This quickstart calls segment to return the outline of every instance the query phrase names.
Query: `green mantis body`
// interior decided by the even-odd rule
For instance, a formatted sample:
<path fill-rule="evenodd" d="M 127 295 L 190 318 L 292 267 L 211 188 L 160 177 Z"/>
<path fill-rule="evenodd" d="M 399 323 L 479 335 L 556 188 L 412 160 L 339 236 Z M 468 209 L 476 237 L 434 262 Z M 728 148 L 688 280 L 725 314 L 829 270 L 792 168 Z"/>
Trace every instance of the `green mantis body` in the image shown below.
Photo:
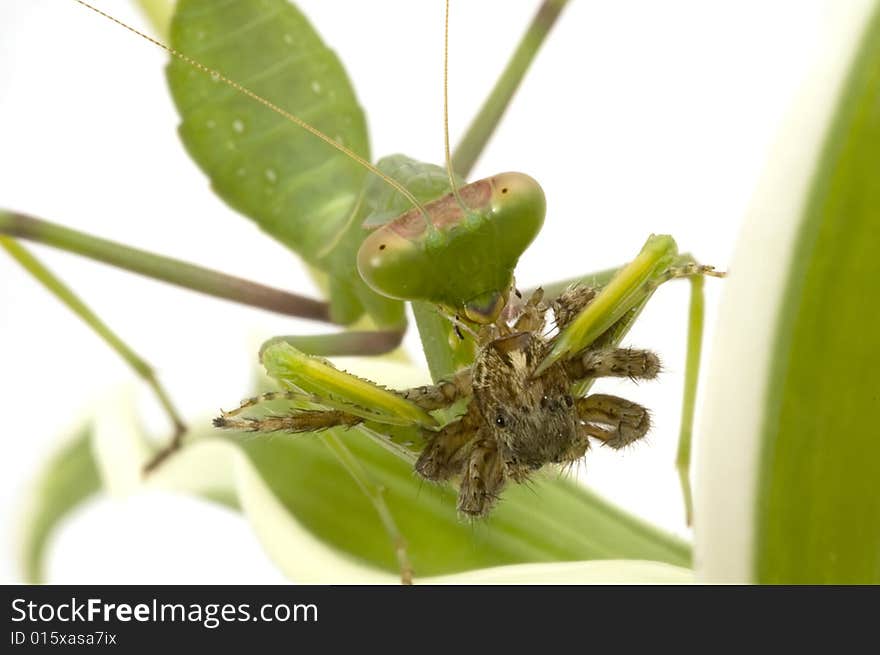
<path fill-rule="evenodd" d="M 199 114 L 202 89 L 220 89 L 216 81 L 197 72 L 191 87 L 180 81 L 194 72 L 176 62 L 170 71 L 172 88 L 178 87 L 178 104 L 184 107 L 196 107 L 194 116 L 185 120 L 181 132 L 191 151 L 207 131 L 225 129 L 229 139 L 218 141 L 221 152 L 204 154 L 206 168 L 216 167 L 215 186 L 223 186 L 231 179 L 244 178 L 257 187 L 257 194 L 243 191 L 241 199 L 234 194 L 244 187 L 235 187 L 223 196 L 230 204 L 252 214 L 262 227 L 328 274 L 331 294 L 331 314 L 338 321 L 349 322 L 357 319 L 365 310 L 376 326 L 399 327 L 402 319 L 401 305 L 368 287 L 356 271 L 356 255 L 364 236 L 357 231 L 369 213 L 378 214 L 377 222 L 388 218 L 389 210 L 381 205 L 381 194 L 390 200 L 388 189 L 375 190 L 376 183 L 348 160 L 326 148 L 285 142 L 283 147 L 292 149 L 290 155 L 270 149 L 268 165 L 260 163 L 254 171 L 251 158 L 236 159 L 237 142 L 256 132 L 258 139 L 277 132 L 298 134 L 294 139 L 310 137 L 301 133 L 296 126 L 281 123 L 277 117 L 265 112 L 269 125 L 260 126 L 241 116 L 224 121 L 212 116 L 210 106 Z M 338 140 L 364 152 L 363 138 L 356 133 L 350 134 L 343 129 L 360 120 L 356 113 L 350 115 L 327 112 L 326 117 L 332 123 L 317 126 Z M 219 92 L 237 107 L 241 103 L 243 116 L 260 115 L 252 111 L 250 100 L 226 88 Z M 304 95 L 310 98 L 329 92 L 330 82 L 320 82 L 320 92 L 314 88 L 314 78 L 309 81 Z M 643 301 L 628 296 L 610 300 L 612 305 L 623 307 L 624 313 Z M 315 75 L 327 73 L 328 81 L 337 74 L 333 62 L 322 58 Z M 224 73 L 231 79 L 246 81 L 256 73 L 224 67 Z M 334 191 L 332 196 L 317 192 L 320 184 L 313 180 L 325 171 L 333 182 L 323 184 Z M 351 214 L 360 200 L 373 205 L 373 212 Z M 247 203 L 260 194 L 271 199 L 255 209 Z M 293 219 L 317 217 L 323 220 L 303 226 Z M 282 169 L 289 162 L 303 165 L 302 170 L 292 172 Z M 295 218 L 281 221 L 277 215 L 295 211 Z M 433 184 L 443 185 L 439 175 L 434 175 L 431 191 L 438 194 Z M 200 27 L 178 27 L 181 31 L 194 30 L 197 41 Z M 263 62 L 259 67 L 265 70 L 279 64 L 276 57 L 275 64 Z M 205 54 L 188 50 L 188 54 L 203 60 Z M 367 198 L 367 189 L 371 186 L 379 195 Z M 278 38 L 284 44 L 287 33 L 283 26 Z M 638 285 L 643 294 L 645 280 Z M 294 202 L 288 194 L 296 194 Z"/>

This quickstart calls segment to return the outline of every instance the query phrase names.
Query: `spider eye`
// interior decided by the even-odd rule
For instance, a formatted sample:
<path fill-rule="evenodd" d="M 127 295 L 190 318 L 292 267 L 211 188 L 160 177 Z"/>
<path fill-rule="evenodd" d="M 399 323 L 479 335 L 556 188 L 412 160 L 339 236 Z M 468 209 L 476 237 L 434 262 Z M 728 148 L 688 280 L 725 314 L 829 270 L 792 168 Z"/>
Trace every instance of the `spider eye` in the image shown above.
<path fill-rule="evenodd" d="M 501 414 L 497 414 L 495 420 L 495 425 L 499 427 L 504 428 L 506 425 L 506 421 L 505 417 Z"/>

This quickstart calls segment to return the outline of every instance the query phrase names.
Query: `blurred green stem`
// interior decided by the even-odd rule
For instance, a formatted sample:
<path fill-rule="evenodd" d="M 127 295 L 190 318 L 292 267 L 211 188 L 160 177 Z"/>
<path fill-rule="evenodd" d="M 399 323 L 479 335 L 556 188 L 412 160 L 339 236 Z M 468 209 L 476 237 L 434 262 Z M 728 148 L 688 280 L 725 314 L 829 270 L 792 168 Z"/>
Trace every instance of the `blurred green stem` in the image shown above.
<path fill-rule="evenodd" d="M 321 439 L 354 480 L 363 493 L 367 496 L 375 509 L 391 541 L 400 567 L 401 584 L 412 584 L 413 570 L 407 554 L 406 543 L 384 498 L 384 488 L 372 480 L 357 458 L 336 435 L 333 431 L 327 431 L 321 435 Z"/>
<path fill-rule="evenodd" d="M 155 279 L 213 296 L 282 314 L 326 322 L 330 322 L 329 309 L 326 303 L 167 257 L 158 255 L 80 232 L 34 217 L 0 210 L 0 233 L 45 244 Z"/>
<path fill-rule="evenodd" d="M 690 473 L 691 447 L 697 388 L 701 357 L 704 320 L 704 277 L 699 275 L 690 278 L 691 291 L 685 377 L 681 421 L 681 429 L 676 457 L 676 465 L 682 490 L 685 508 L 687 525 L 691 525 L 693 518 L 693 502 Z"/>
<path fill-rule="evenodd" d="M 176 441 L 185 432 L 186 427 L 165 390 L 159 382 L 151 366 L 139 356 L 117 335 L 68 287 L 30 253 L 13 239 L 0 236 L 0 246 L 5 250 L 40 283 L 78 316 L 120 356 L 151 388 L 174 426 Z"/>
<path fill-rule="evenodd" d="M 467 177 L 490 138 L 540 48 L 568 0 L 545 0 L 539 9 L 500 77 L 453 154 L 453 169 L 463 177 Z"/>

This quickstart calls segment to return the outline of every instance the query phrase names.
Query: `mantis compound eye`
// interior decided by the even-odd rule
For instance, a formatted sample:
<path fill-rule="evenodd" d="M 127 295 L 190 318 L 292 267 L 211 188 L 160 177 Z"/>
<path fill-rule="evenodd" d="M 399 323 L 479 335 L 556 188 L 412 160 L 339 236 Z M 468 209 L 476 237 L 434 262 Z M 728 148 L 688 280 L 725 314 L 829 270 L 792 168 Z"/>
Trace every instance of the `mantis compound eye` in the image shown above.
<path fill-rule="evenodd" d="M 457 312 L 462 310 L 470 320 L 483 325 L 494 322 L 504 307 L 513 279 L 513 271 L 520 256 L 535 237 L 544 221 L 546 206 L 544 192 L 536 181 L 526 174 L 510 172 L 479 180 L 459 188 L 462 205 L 451 193 L 425 205 L 424 210 L 412 209 L 377 228 L 363 242 L 358 251 L 357 266 L 361 276 L 368 286 L 382 295 L 403 300 L 419 300 L 441 305 Z"/>

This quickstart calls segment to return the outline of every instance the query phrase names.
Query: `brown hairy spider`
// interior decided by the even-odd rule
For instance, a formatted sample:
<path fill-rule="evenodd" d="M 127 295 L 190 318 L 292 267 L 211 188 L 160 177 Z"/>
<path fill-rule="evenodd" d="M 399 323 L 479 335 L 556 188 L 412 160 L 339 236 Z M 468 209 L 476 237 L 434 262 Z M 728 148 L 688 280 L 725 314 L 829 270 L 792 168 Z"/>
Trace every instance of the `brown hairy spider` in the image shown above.
<path fill-rule="evenodd" d="M 553 312 L 557 329 L 562 330 L 595 296 L 596 290 L 585 287 L 573 287 L 546 305 L 540 288 L 532 295 L 511 327 L 502 322 L 482 327 L 479 333 L 479 348 L 473 365 L 456 373 L 452 379 L 434 385 L 405 390 L 401 394 L 426 409 L 440 409 L 463 397 L 472 396 L 464 415 L 432 434 L 415 467 L 417 472 L 427 480 L 444 481 L 461 476 L 458 510 L 467 516 L 483 517 L 492 509 L 508 479 L 521 483 L 546 464 L 566 464 L 584 457 L 592 437 L 617 450 L 644 436 L 651 426 L 647 409 L 617 396 L 594 394 L 575 399 L 572 394 L 576 382 L 601 377 L 655 378 L 660 370 L 659 358 L 652 352 L 603 346 L 602 338 L 567 359 L 560 360 L 537 377 L 534 373 L 554 343 L 544 335 L 548 311 Z"/>
<path fill-rule="evenodd" d="M 597 290 L 577 285 L 546 304 L 540 288 L 523 304 L 510 303 L 505 313 L 515 315 L 480 327 L 474 335 L 479 347 L 473 364 L 439 383 L 394 392 L 429 411 L 448 408 L 461 399 L 469 399 L 464 413 L 437 431 L 423 429 L 427 443 L 414 468 L 422 478 L 438 482 L 461 479 L 457 509 L 466 516 L 482 517 L 490 513 L 508 479 L 520 483 L 546 464 L 567 464 L 581 459 L 588 449 L 590 436 L 618 450 L 647 434 L 651 423 L 647 409 L 617 396 L 595 394 L 574 398 L 573 389 L 581 381 L 602 377 L 655 378 L 660 370 L 659 358 L 650 351 L 618 348 L 611 345 L 613 329 L 582 350 L 560 360 L 536 376 L 535 371 L 553 346 L 554 338 L 546 335 L 546 324 L 551 311 L 558 332 L 565 328 L 593 299 Z M 285 392 L 274 392 L 243 402 L 241 407 L 214 420 L 215 427 L 263 432 L 278 431 L 301 432 L 361 424 L 365 419 L 341 410 L 312 411 L 262 418 L 235 418 L 238 413 L 263 401 L 284 398 Z"/>

